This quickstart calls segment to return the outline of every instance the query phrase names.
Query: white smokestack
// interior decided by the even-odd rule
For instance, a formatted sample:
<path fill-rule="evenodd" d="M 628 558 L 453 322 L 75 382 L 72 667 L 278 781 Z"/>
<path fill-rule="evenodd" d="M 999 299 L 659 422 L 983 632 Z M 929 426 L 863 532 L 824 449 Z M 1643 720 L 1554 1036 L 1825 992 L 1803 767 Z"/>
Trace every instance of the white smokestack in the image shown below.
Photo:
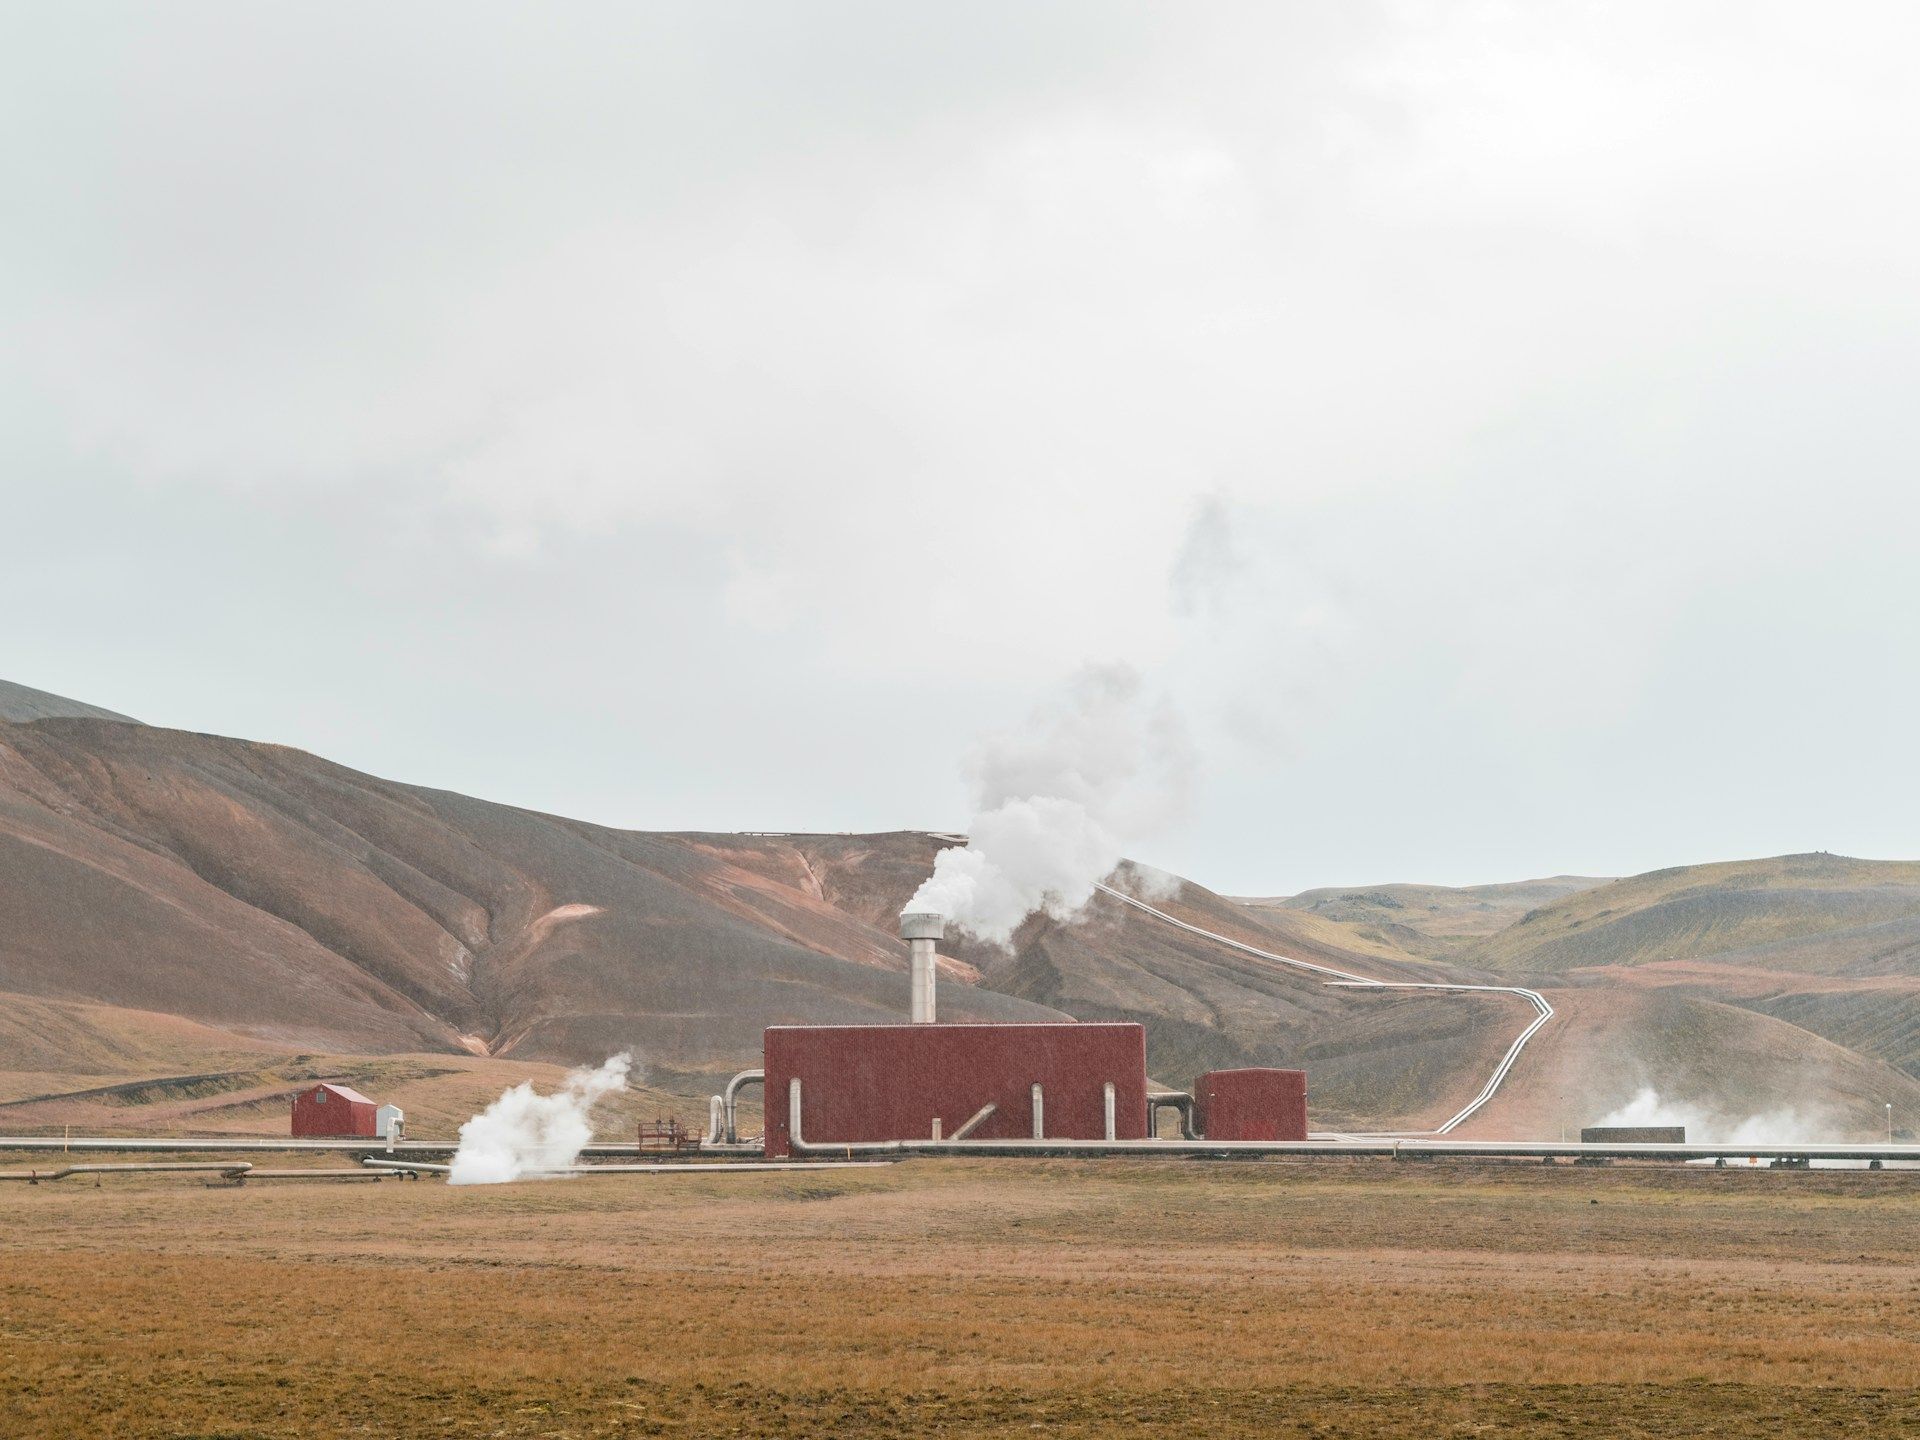
<path fill-rule="evenodd" d="M 967 766 L 977 805 L 966 846 L 938 853 L 933 872 L 905 907 L 903 914 L 935 912 L 977 938 L 1005 946 L 1025 917 L 1041 910 L 1061 921 L 1076 917 L 1123 858 L 1123 845 L 1171 821 L 1184 805 L 1192 765 L 1183 733 L 1169 705 L 1149 701 L 1137 676 L 1124 666 L 1089 669 L 1076 678 L 1063 702 L 1040 709 L 1023 730 L 991 738 L 977 746 Z"/>
<path fill-rule="evenodd" d="M 945 922 L 940 913 L 904 912 L 900 918 L 900 934 L 909 943 L 911 983 L 911 1018 L 914 1023 L 936 1023 L 935 994 L 938 940 L 944 936 Z"/>
<path fill-rule="evenodd" d="M 590 1111 L 604 1096 L 625 1091 L 633 1056 L 623 1051 L 596 1068 L 571 1071 L 560 1090 L 544 1097 L 535 1092 L 530 1081 L 511 1087 L 483 1112 L 461 1126 L 459 1145 L 452 1161 L 448 1181 L 454 1185 L 499 1183 L 566 1172 L 592 1138 Z"/>

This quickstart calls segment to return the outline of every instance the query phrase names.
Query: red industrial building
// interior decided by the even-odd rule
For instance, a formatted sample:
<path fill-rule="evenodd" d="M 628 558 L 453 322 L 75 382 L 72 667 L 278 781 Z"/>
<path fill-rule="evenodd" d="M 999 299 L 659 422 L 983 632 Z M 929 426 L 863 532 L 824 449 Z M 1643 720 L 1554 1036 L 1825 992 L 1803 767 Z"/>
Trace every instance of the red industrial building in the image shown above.
<path fill-rule="evenodd" d="M 322 1138 L 330 1137 L 370 1138 L 378 1135 L 378 1106 L 374 1101 L 347 1086 L 320 1082 L 295 1096 L 292 1106 L 292 1136 Z"/>
<path fill-rule="evenodd" d="M 1299 1070 L 1250 1068 L 1209 1072 L 1195 1080 L 1193 1095 L 1195 1129 L 1207 1139 L 1229 1141 L 1304 1141 L 1307 1137 L 1306 1074 Z"/>
<path fill-rule="evenodd" d="M 1302 1071 L 1252 1068 L 1211 1072 L 1197 1079 L 1193 1095 L 1148 1091 L 1145 1027 L 1135 1023 L 935 1024 L 937 943 L 945 928 L 942 916 L 912 911 L 901 916 L 901 932 L 910 949 L 911 1024 L 768 1027 L 763 1038 L 763 1070 L 739 1074 L 714 1101 L 715 1125 L 734 1137 L 734 1095 L 742 1082 L 764 1082 L 764 1154 L 778 1158 L 840 1145 L 977 1141 L 1139 1142 L 1151 1139 L 1159 1105 L 1178 1105 L 1188 1112 L 1190 1138 L 1226 1141 L 1303 1141 L 1307 1138 L 1306 1077 Z"/>
<path fill-rule="evenodd" d="M 766 1155 L 791 1155 L 788 1108 L 791 1080 L 801 1081 L 802 1139 L 810 1146 L 910 1139 L 1146 1139 L 1148 1132 L 1145 1029 L 1137 1024 L 923 1024 L 770 1028 L 764 1033 Z M 989 1105 L 992 1111 L 966 1128 Z"/>

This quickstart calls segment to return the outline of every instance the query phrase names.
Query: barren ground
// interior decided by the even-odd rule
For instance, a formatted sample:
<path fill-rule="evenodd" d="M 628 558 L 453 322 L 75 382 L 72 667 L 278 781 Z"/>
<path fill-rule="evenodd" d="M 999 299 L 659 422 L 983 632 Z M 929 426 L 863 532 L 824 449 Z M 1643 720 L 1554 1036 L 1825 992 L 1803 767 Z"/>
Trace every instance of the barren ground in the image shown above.
<path fill-rule="evenodd" d="M 0 1186 L 0 1435 L 48 1436 L 1152 1435 L 1156 1436 L 1920 1434 L 1920 1186 L 1907 1174 L 1425 1164 L 922 1161 L 885 1169 L 682 1178 L 618 1177 L 456 1191 L 437 1182 L 211 1188 L 183 1178 Z"/>

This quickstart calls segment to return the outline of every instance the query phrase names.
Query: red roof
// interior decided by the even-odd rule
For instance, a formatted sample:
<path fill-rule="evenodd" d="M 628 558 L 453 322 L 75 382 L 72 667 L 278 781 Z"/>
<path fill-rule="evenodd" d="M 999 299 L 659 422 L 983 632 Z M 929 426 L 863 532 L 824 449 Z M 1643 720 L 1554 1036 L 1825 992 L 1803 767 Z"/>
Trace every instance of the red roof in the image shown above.
<path fill-rule="evenodd" d="M 316 1088 L 325 1090 L 338 1097 L 349 1102 L 368 1104 L 375 1104 L 372 1100 L 348 1086 L 329 1083 L 323 1083 Z"/>

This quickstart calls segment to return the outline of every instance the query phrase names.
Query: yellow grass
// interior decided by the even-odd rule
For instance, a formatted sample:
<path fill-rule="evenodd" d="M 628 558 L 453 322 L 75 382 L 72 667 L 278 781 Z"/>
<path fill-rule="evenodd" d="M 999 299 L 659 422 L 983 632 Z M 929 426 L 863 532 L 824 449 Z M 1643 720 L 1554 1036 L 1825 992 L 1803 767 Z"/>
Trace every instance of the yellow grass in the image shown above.
<path fill-rule="evenodd" d="M 1920 1186 L 1899 1174 L 1420 1166 L 975 1161 L 723 1178 L 610 1178 L 457 1190 L 436 1183 L 221 1189 L 173 1179 L 0 1188 L 0 1435 L 987 1435 L 1170 1435 L 1695 1434 L 1709 1421 L 1731 1432 L 1900 1434 L 1916 1430 L 1920 1379 Z"/>

